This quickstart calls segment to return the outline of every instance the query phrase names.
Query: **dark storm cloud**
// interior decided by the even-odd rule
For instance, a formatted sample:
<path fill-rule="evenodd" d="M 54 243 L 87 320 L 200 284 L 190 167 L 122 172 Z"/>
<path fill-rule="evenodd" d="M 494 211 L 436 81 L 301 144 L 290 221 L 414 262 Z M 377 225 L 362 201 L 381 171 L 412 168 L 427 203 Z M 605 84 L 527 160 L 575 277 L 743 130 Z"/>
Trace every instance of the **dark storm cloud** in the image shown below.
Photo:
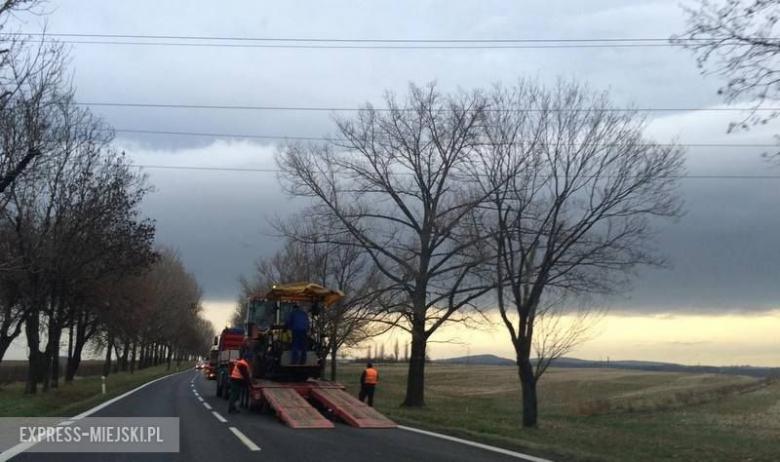
<path fill-rule="evenodd" d="M 359 50 L 220 48 L 75 44 L 71 55 L 79 100 L 87 102 L 132 102 L 288 106 L 354 107 L 368 100 L 376 102 L 386 89 L 404 92 L 407 82 L 439 81 L 444 88 L 487 86 L 496 81 L 510 81 L 524 75 L 550 81 L 561 75 L 579 78 L 601 89 L 610 89 L 619 105 L 634 101 L 643 106 L 698 106 L 715 103 L 716 81 L 703 82 L 689 53 L 676 48 L 464 50 Z M 316 2 L 298 3 L 147 1 L 105 3 L 94 0 L 56 3 L 48 25 L 51 32 L 71 32 L 256 37 L 395 38 L 533 38 L 666 37 L 682 28 L 683 21 L 677 0 L 650 2 L 603 0 L 576 3 L 569 0 L 525 2 L 487 1 L 452 1 Z M 332 131 L 329 113 L 208 110 L 105 108 L 94 108 L 118 128 L 219 133 L 248 133 L 296 136 L 321 136 Z M 121 135 L 153 147 L 195 147 L 207 145 L 208 138 Z"/>
<path fill-rule="evenodd" d="M 597 89 L 609 89 L 617 105 L 633 103 L 640 107 L 704 107 L 718 104 L 716 77 L 702 78 L 691 55 L 676 48 L 418 51 L 404 50 L 329 50 L 155 47 L 74 45 L 71 58 L 78 100 L 88 102 L 127 102 L 290 106 L 354 107 L 368 100 L 381 107 L 381 94 L 387 89 L 403 92 L 408 82 L 438 81 L 444 89 L 481 87 L 527 75 L 548 83 L 559 75 L 581 79 Z M 279 2 L 112 2 L 86 1 L 57 3 L 48 24 L 50 32 L 73 32 L 265 37 L 393 38 L 527 38 L 668 37 L 684 26 L 678 0 L 650 2 L 623 1 L 451 2 Z M 669 258 L 671 270 L 640 270 L 630 295 L 610 300 L 615 310 L 637 312 L 758 312 L 780 306 L 780 248 L 776 238 L 780 223 L 780 181 L 684 180 L 681 189 L 687 214 L 677 223 L 659 223 L 658 250 Z M 148 170 L 158 190 L 145 201 L 144 212 L 158 220 L 158 241 L 176 247 L 204 287 L 207 300 L 233 301 L 237 293 L 236 276 L 249 272 L 256 257 L 271 254 L 279 244 L 262 232 L 267 229 L 265 217 L 288 213 L 301 205 L 284 197 L 273 173 Z M 331 114 L 322 112 L 101 108 L 94 109 L 117 128 L 210 133 L 303 136 L 321 136 L 333 133 Z M 162 165 L 273 168 L 273 144 L 198 137 L 119 134 L 118 144 L 142 165 Z M 725 137 L 728 116 L 697 113 L 653 119 L 648 132 L 659 141 L 701 142 L 771 142 L 772 129 Z M 699 174 L 767 173 L 757 150 L 690 149 L 688 172 Z"/>

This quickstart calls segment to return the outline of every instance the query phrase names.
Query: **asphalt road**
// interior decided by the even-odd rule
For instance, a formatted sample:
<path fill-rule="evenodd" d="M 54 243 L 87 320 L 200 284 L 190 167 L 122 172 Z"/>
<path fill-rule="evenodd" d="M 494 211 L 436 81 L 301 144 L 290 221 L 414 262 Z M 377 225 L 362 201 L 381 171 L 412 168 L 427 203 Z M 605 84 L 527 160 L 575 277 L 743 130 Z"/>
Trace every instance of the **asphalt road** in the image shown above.
<path fill-rule="evenodd" d="M 197 461 L 209 462 L 254 460 L 263 461 L 303 461 L 308 462 L 329 461 L 348 462 L 417 461 L 446 462 L 475 461 L 498 462 L 518 459 L 510 456 L 429 436 L 398 429 L 388 430 L 361 430 L 337 423 L 335 429 L 317 430 L 292 430 L 270 415 L 261 415 L 246 411 L 239 414 L 227 414 L 227 401 L 215 396 L 215 382 L 206 381 L 201 374 L 192 371 L 171 376 L 154 383 L 96 412 L 88 417 L 180 417 L 180 453 L 104 453 L 68 454 L 22 453 L 11 460 L 16 461 Z M 238 432 L 260 449 L 254 451 L 238 436 Z"/>

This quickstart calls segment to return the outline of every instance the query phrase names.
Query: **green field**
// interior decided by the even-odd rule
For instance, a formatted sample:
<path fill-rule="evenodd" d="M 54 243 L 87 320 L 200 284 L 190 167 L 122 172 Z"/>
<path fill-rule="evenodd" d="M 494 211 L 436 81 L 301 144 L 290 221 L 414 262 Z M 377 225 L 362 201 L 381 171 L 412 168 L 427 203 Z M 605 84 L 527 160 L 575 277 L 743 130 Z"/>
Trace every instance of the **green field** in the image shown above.
<path fill-rule="evenodd" d="M 417 410 L 399 408 L 405 388 L 406 365 L 377 365 L 381 376 L 375 404 L 378 409 L 400 423 L 464 437 L 559 460 L 651 461 L 664 460 L 700 461 L 727 460 L 780 461 L 780 382 L 766 383 L 748 377 L 723 375 L 647 372 L 607 369 L 552 369 L 544 376 L 540 385 L 540 427 L 535 430 L 520 429 L 519 387 L 516 370 L 511 367 L 428 365 L 426 380 L 426 408 Z M 354 394 L 362 366 L 345 365 L 340 370 L 340 378 Z"/>
<path fill-rule="evenodd" d="M 106 395 L 101 394 L 101 379 L 97 376 L 78 378 L 71 384 L 60 384 L 59 388 L 43 393 L 39 390 L 35 396 L 24 395 L 24 384 L 20 382 L 11 383 L 0 387 L 0 417 L 33 417 L 56 416 L 72 416 L 91 408 L 103 401 L 119 395 L 149 381 L 176 371 L 174 365 L 169 372 L 166 366 L 162 365 L 137 371 L 133 375 L 127 372 L 111 374 L 106 381 Z"/>

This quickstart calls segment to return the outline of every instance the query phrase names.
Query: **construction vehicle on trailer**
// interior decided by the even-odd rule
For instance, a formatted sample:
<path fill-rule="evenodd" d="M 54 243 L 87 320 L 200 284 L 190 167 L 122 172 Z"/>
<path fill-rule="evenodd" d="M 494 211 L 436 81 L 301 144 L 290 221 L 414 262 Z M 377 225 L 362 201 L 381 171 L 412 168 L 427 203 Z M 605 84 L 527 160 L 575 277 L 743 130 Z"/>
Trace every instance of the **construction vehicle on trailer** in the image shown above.
<path fill-rule="evenodd" d="M 245 336 L 244 328 L 225 328 L 219 336 L 215 338 L 215 345 L 217 348 L 217 364 L 215 373 L 216 379 L 217 396 L 221 396 L 227 398 L 229 394 L 229 380 L 230 374 L 236 362 L 240 357 Z"/>
<path fill-rule="evenodd" d="M 274 286 L 265 296 L 250 298 L 247 306 L 245 350 L 250 356 L 250 370 L 251 380 L 247 405 L 263 412 L 272 412 L 287 425 L 293 428 L 335 428 L 331 419 L 337 418 L 352 426 L 362 428 L 395 428 L 396 424 L 346 392 L 343 384 L 321 380 L 326 358 L 324 329 L 325 315 L 329 307 L 341 299 L 343 294 L 312 283 L 304 282 Z M 292 363 L 291 334 L 285 323 L 296 305 L 308 314 L 311 327 L 307 333 L 307 344 L 305 360 L 298 364 Z"/>

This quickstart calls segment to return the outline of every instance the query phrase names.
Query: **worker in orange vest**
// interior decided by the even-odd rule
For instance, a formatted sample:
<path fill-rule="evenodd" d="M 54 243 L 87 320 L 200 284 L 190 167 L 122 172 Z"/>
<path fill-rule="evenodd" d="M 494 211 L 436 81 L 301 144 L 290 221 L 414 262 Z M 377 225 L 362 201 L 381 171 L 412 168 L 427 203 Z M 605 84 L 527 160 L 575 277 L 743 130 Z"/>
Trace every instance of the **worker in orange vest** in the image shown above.
<path fill-rule="evenodd" d="M 362 402 L 368 397 L 368 405 L 373 407 L 373 400 L 376 386 L 379 381 L 379 374 L 377 370 L 373 368 L 372 362 L 368 362 L 366 367 L 361 376 L 361 389 L 359 394 L 359 398 Z"/>
<path fill-rule="evenodd" d="M 242 392 L 250 382 L 249 365 L 248 360 L 250 356 L 246 354 L 242 358 L 236 361 L 231 371 L 229 379 L 230 385 L 230 393 L 229 398 L 228 413 L 239 413 L 239 412 L 235 404 Z"/>

